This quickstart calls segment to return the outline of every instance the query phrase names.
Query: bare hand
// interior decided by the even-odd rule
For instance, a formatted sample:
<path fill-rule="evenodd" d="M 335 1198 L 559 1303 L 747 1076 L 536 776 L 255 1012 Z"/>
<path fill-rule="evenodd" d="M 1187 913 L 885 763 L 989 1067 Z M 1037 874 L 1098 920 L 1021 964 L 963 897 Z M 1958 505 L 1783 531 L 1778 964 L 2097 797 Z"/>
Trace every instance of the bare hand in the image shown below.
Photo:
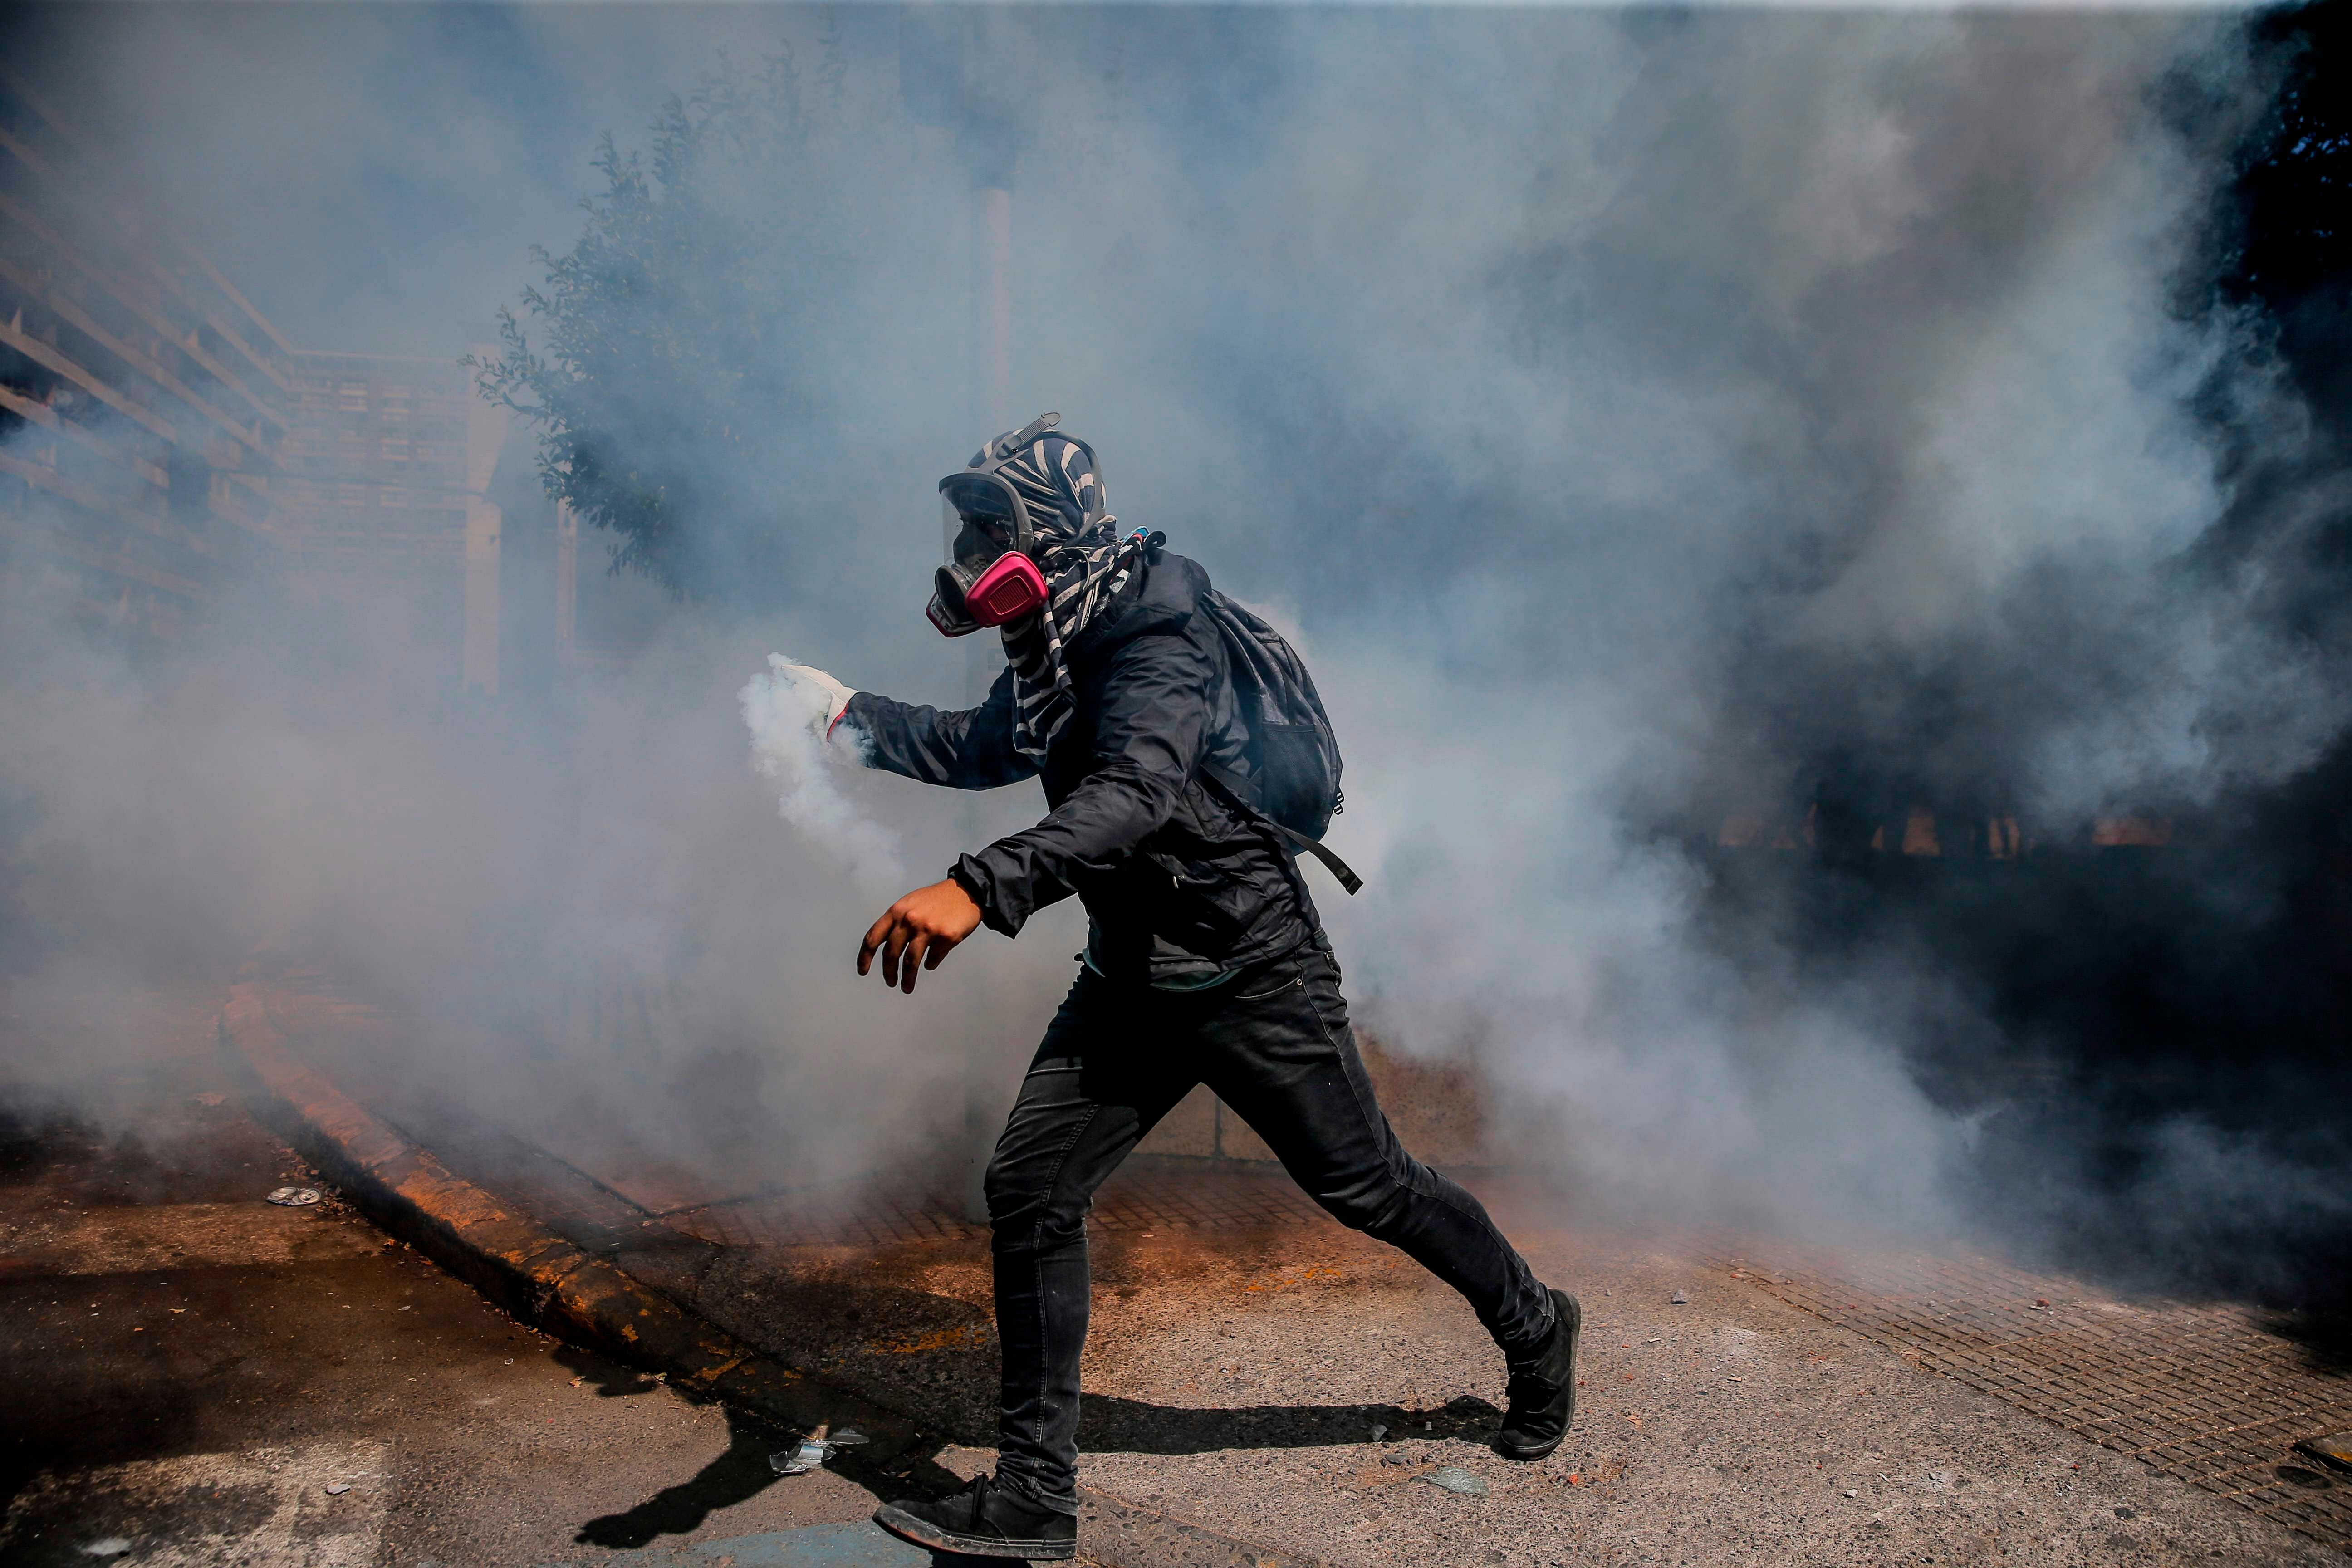
<path fill-rule="evenodd" d="M 875 952 L 881 949 L 884 981 L 909 994 L 916 988 L 919 969 L 936 969 L 945 955 L 980 926 L 982 910 L 960 884 L 950 878 L 905 894 L 869 928 L 860 946 L 856 972 L 862 976 L 870 973 Z"/>

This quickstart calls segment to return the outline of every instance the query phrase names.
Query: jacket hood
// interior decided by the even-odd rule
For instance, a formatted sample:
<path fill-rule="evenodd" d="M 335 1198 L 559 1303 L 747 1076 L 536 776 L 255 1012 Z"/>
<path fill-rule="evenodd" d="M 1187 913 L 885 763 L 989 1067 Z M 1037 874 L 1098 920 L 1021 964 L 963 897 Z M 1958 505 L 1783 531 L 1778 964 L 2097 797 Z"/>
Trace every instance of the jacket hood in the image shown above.
<path fill-rule="evenodd" d="M 1212 589 L 1205 570 L 1192 559 L 1156 548 L 1146 556 L 1137 582 L 1117 602 L 1102 610 L 1070 644 L 1071 656 L 1094 658 L 1138 636 L 1179 630 L 1188 623 L 1201 598 Z"/>

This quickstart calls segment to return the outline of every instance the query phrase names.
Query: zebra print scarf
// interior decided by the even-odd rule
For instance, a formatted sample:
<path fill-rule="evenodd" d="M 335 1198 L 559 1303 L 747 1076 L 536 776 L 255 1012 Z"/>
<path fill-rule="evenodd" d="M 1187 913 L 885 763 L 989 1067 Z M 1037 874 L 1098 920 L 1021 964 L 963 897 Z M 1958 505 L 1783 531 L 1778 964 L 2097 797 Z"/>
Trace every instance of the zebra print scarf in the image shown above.
<path fill-rule="evenodd" d="M 998 471 L 1020 491 L 1042 545 L 1039 564 L 1047 583 L 1047 601 L 1036 616 L 1001 628 L 1004 651 L 1013 672 L 1014 745 L 1022 754 L 1039 762 L 1075 711 L 1075 696 L 1063 647 L 1128 585 L 1140 539 L 1120 540 L 1115 517 L 1106 511 L 1102 488 L 1081 447 L 1050 433 L 1003 465 Z"/>

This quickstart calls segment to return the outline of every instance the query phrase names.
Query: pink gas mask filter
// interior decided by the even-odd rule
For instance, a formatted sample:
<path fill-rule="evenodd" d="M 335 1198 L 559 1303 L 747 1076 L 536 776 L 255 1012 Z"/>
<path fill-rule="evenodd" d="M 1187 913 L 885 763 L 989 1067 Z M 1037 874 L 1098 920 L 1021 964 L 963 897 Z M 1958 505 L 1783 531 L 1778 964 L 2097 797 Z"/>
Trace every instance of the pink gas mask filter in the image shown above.
<path fill-rule="evenodd" d="M 935 574 L 935 593 L 926 614 L 943 636 L 961 637 L 985 627 L 1006 626 L 1036 612 L 1047 600 L 1047 584 L 1034 561 L 1018 550 L 1008 550 L 978 572 L 958 562 L 941 567 Z"/>

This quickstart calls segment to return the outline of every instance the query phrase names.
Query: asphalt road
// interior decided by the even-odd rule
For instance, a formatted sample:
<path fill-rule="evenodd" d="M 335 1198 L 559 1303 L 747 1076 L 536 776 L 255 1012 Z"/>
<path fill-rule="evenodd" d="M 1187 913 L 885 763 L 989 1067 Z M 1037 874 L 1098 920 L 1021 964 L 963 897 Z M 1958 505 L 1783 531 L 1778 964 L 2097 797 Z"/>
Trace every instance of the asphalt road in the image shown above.
<path fill-rule="evenodd" d="M 0 1564 L 90 1563 L 475 1568 L 640 1560 L 883 1568 L 927 1562 L 865 1524 L 874 1496 L 831 1471 L 780 1479 L 766 1460 L 782 1437 L 531 1331 L 335 1202 L 287 1209 L 262 1201 L 273 1188 L 316 1179 L 240 1107 L 212 1048 L 210 999 L 195 995 L 161 1012 L 152 1065 L 112 1089 L 107 1117 L 0 1111 Z"/>
<path fill-rule="evenodd" d="M 2264 1568 L 2343 1563 L 2343 1554 L 2255 1512 L 1906 1359 L 1654 1238 L 1545 1226 L 1526 1211 L 1505 1218 L 1543 1278 L 1570 1283 L 1584 1298 L 1587 1329 L 1578 1421 L 1567 1444 L 1540 1464 L 1513 1465 L 1490 1451 L 1504 1376 L 1493 1349 L 1459 1298 L 1398 1253 L 1323 1222 L 1246 1229 L 1107 1231 L 1095 1249 L 1080 1471 L 1084 1483 L 1235 1537 L 1343 1568 L 1545 1568 L 1786 1564 L 1814 1568 L 1978 1563 L 2038 1568 Z M 790 1346 L 803 1363 L 885 1404 L 920 1408 L 965 1444 L 940 1459 L 961 1475 L 989 1468 L 995 1362 L 985 1240 L 974 1237 L 884 1248 L 741 1248 L 705 1273 L 696 1305 L 756 1346 Z"/>
<path fill-rule="evenodd" d="M 766 1458 L 785 1438 L 536 1333 L 335 1203 L 289 1210 L 261 1201 L 273 1187 L 316 1179 L 240 1109 L 212 1043 L 209 997 L 157 1011 L 140 1068 L 97 1097 L 105 1113 L 0 1123 L 0 1563 L 485 1567 L 638 1562 L 649 1568 L 928 1568 L 864 1522 L 876 1499 L 840 1473 L 777 1479 Z M 1333 1227 L 1107 1237 L 1096 1260 L 1097 1331 L 1088 1349 L 1086 1479 L 1135 1503 L 1345 1568 L 1565 1568 L 1568 1563 L 2153 1563 L 2242 1568 L 2342 1560 L 2284 1527 L 1947 1380 L 1686 1259 L 1579 1232 L 1523 1234 L 1541 1270 L 1584 1291 L 1591 1327 L 1584 1405 L 1572 1440 L 1541 1466 L 1507 1466 L 1486 1450 L 1500 1371 L 1459 1301 L 1394 1255 Z M 846 1247 L 738 1249 L 699 1279 L 696 1305 L 750 1341 L 985 1443 L 995 1369 L 982 1238 L 867 1253 Z M 967 1474 L 993 1457 L 971 1446 L 940 1457 Z"/>

